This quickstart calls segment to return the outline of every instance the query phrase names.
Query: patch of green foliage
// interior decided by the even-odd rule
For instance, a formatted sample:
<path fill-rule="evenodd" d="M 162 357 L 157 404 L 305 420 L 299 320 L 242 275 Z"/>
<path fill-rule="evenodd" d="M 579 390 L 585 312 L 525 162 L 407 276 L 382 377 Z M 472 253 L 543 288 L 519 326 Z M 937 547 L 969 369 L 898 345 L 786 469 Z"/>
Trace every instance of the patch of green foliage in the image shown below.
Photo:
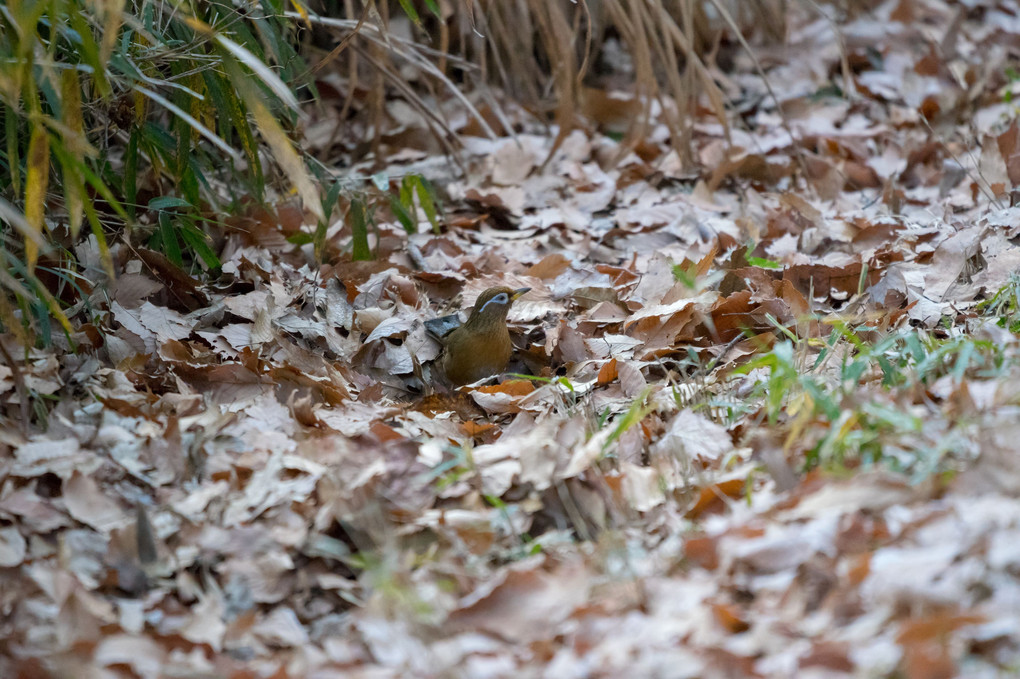
<path fill-rule="evenodd" d="M 299 119 L 298 103 L 292 91 L 308 68 L 295 50 L 295 27 L 282 0 L 263 0 L 242 10 L 222 0 L 206 2 L 99 4 L 77 0 L 9 4 L 0 15 L 0 117 L 5 141 L 0 150 L 0 247 L 5 264 L 0 275 L 0 326 L 9 331 L 19 324 L 21 336 L 48 343 L 50 318 L 56 319 L 68 335 L 73 329 L 64 309 L 72 303 L 43 284 L 37 274 L 39 265 L 75 272 L 79 269 L 72 249 L 84 227 L 91 231 L 108 276 L 114 275 L 108 242 L 126 228 L 134 234 L 145 221 L 144 242 L 181 267 L 216 269 L 220 262 L 206 234 L 209 209 L 249 196 L 262 200 L 267 184 L 258 134 L 305 202 L 317 194 L 286 131 Z"/>
<path fill-rule="evenodd" d="M 419 174 L 410 174 L 403 177 L 397 191 L 391 193 L 389 197 L 389 206 L 394 215 L 405 230 L 409 235 L 417 233 L 417 221 L 412 217 L 416 214 L 415 199 L 429 221 L 435 234 L 440 234 L 439 213 L 441 204 L 434 187 L 429 180 Z M 378 176 L 377 185 L 381 180 L 383 186 L 388 186 L 388 178 Z"/>
<path fill-rule="evenodd" d="M 754 243 L 748 243 L 744 258 L 750 266 L 772 270 L 780 270 L 784 268 L 783 263 L 765 258 L 756 257 L 751 254 L 756 247 Z"/>
<path fill-rule="evenodd" d="M 441 233 L 440 223 L 442 212 L 442 204 L 434 187 L 429 180 L 418 174 L 405 175 L 392 189 L 389 176 L 385 173 L 378 173 L 371 178 L 374 189 L 370 186 L 360 191 L 343 190 L 341 181 L 330 181 L 324 172 L 318 172 L 319 182 L 330 187 L 322 199 L 321 217 L 313 234 L 299 232 L 288 238 L 289 242 L 298 245 L 313 243 L 316 259 L 322 263 L 326 258 L 325 245 L 326 235 L 331 216 L 338 206 L 341 193 L 345 194 L 349 207 L 346 216 L 346 221 L 352 232 L 351 251 L 352 259 L 356 261 L 375 260 L 379 255 L 378 251 L 373 252 L 369 242 L 369 230 L 373 231 L 378 238 L 378 225 L 376 213 L 386 207 L 408 235 L 419 233 L 416 216 L 419 205 L 435 234 Z"/>
<path fill-rule="evenodd" d="M 1013 97 L 1012 86 L 1020 80 L 1020 71 L 1012 67 L 1007 67 L 1004 71 L 1008 84 L 1003 93 L 1003 102 L 1007 104 L 1012 103 Z"/>
<path fill-rule="evenodd" d="M 998 326 L 1006 329 L 1013 333 L 1020 333 L 1020 274 L 1013 273 L 1006 284 L 991 298 L 980 303 L 977 308 L 983 315 L 994 317 Z"/>
<path fill-rule="evenodd" d="M 633 401 L 627 411 L 620 417 L 616 418 L 614 427 L 602 445 L 602 453 L 605 455 L 612 445 L 629 429 L 639 424 L 654 410 L 654 406 L 648 402 L 648 397 L 651 392 L 651 387 L 646 387 L 643 393 Z"/>
<path fill-rule="evenodd" d="M 832 332 L 811 363 L 805 342 L 785 339 L 734 372 L 741 375 L 761 370 L 766 374 L 756 385 L 754 396 L 761 404 L 769 425 L 786 430 L 786 448 L 804 448 L 804 467 L 840 468 L 846 464 L 881 465 L 922 478 L 942 470 L 953 444 L 943 435 L 926 434 L 930 414 L 923 395 L 937 380 L 948 377 L 957 385 L 966 379 L 990 379 L 1002 375 L 1008 363 L 1002 349 L 991 342 L 960 334 L 944 340 L 924 331 L 907 329 L 870 342 L 862 337 L 875 329 L 865 326 L 853 328 L 842 322 L 834 322 Z M 839 367 L 827 365 L 838 356 Z"/>

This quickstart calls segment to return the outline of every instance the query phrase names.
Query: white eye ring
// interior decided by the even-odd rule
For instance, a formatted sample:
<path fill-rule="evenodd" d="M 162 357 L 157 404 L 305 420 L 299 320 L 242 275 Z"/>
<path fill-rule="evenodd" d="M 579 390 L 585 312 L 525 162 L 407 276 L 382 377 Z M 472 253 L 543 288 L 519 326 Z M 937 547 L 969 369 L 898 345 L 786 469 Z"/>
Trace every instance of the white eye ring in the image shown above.
<path fill-rule="evenodd" d="M 505 292 L 501 292 L 489 300 L 483 305 L 479 311 L 484 311 L 486 307 L 491 304 L 495 303 L 499 305 L 508 305 L 510 301 L 508 296 Z"/>

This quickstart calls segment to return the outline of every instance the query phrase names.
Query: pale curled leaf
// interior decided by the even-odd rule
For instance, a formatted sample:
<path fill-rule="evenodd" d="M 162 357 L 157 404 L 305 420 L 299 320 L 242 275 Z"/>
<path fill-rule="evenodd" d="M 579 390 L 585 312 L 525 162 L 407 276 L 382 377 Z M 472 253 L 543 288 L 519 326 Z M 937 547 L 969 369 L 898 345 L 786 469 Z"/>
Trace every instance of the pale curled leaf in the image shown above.
<path fill-rule="evenodd" d="M 129 520 L 124 510 L 115 502 L 104 494 L 97 484 L 91 478 L 76 472 L 64 485 L 63 494 L 64 502 L 71 516 L 77 520 L 92 527 L 101 532 L 108 532 L 114 528 L 126 524 Z"/>
<path fill-rule="evenodd" d="M 12 568 L 21 564 L 25 557 L 26 553 L 27 543 L 16 526 L 8 526 L 0 529 L 0 567 L 7 568 Z"/>

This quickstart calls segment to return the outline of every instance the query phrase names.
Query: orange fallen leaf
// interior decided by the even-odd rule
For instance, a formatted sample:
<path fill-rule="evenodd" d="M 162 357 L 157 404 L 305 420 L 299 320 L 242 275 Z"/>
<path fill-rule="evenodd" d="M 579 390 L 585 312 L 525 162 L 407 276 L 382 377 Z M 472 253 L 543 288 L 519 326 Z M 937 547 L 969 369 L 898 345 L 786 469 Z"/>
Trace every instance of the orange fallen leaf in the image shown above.
<path fill-rule="evenodd" d="M 370 428 L 373 435 L 382 443 L 395 440 L 401 440 L 405 437 L 391 427 L 381 422 L 376 421 L 372 423 Z"/>
<path fill-rule="evenodd" d="M 856 586 L 860 584 L 866 579 L 870 572 L 871 552 L 854 556 L 850 561 L 850 567 L 848 573 L 848 580 L 852 585 Z"/>
<path fill-rule="evenodd" d="M 492 394 L 497 393 L 502 393 L 514 396 L 524 396 L 532 393 L 535 389 L 530 380 L 518 379 L 504 381 L 500 384 L 480 387 L 475 391 Z"/>
<path fill-rule="evenodd" d="M 491 528 L 476 526 L 456 526 L 454 531 L 471 553 L 477 555 L 483 555 L 491 548 L 495 541 L 495 536 Z"/>
<path fill-rule="evenodd" d="M 476 437 L 481 435 L 496 428 L 496 425 L 492 423 L 480 423 L 473 421 L 466 421 L 461 424 L 461 427 L 465 434 L 472 437 Z"/>
<path fill-rule="evenodd" d="M 485 412 L 466 394 L 462 392 L 442 393 L 438 392 L 421 397 L 411 408 L 430 416 L 445 412 L 456 412 L 462 420 L 467 421 L 475 417 L 485 416 Z"/>
<path fill-rule="evenodd" d="M 565 271 L 570 265 L 570 261 L 563 255 L 559 253 L 554 253 L 547 256 L 539 262 L 528 269 L 524 275 L 532 276 L 542 279 L 554 279 Z"/>
<path fill-rule="evenodd" d="M 693 563 L 707 570 L 713 570 L 718 567 L 719 561 L 715 539 L 707 536 L 691 537 L 684 540 L 684 556 Z"/>
<path fill-rule="evenodd" d="M 600 386 L 605 385 L 610 383 L 618 377 L 617 362 L 617 358 L 613 358 L 608 362 L 606 363 L 600 368 L 597 380 L 597 384 Z"/>
<path fill-rule="evenodd" d="M 714 603 L 711 607 L 715 619 L 724 629 L 731 633 L 740 633 L 746 631 L 750 627 L 749 623 L 745 620 L 738 609 L 733 604 Z"/>
<path fill-rule="evenodd" d="M 696 518 L 707 511 L 711 510 L 715 511 L 724 508 L 723 497 L 736 498 L 743 494 L 745 487 L 745 479 L 731 479 L 707 486 L 700 491 L 699 496 L 693 507 L 687 513 L 686 518 Z"/>
<path fill-rule="evenodd" d="M 940 642 L 946 641 L 949 634 L 963 627 L 980 624 L 986 621 L 985 617 L 977 615 L 954 614 L 947 612 L 940 612 L 929 616 L 911 619 L 902 623 L 896 640 L 900 645 L 936 641 Z"/>

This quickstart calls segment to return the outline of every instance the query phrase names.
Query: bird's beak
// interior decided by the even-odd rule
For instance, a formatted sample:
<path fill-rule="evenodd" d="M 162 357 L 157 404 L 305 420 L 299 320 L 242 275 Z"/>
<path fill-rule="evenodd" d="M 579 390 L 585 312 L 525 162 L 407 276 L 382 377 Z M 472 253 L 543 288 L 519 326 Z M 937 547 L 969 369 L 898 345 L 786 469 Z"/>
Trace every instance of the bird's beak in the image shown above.
<path fill-rule="evenodd" d="M 531 287 L 525 287 L 514 290 L 511 297 L 511 302 L 516 300 L 531 290 Z"/>

